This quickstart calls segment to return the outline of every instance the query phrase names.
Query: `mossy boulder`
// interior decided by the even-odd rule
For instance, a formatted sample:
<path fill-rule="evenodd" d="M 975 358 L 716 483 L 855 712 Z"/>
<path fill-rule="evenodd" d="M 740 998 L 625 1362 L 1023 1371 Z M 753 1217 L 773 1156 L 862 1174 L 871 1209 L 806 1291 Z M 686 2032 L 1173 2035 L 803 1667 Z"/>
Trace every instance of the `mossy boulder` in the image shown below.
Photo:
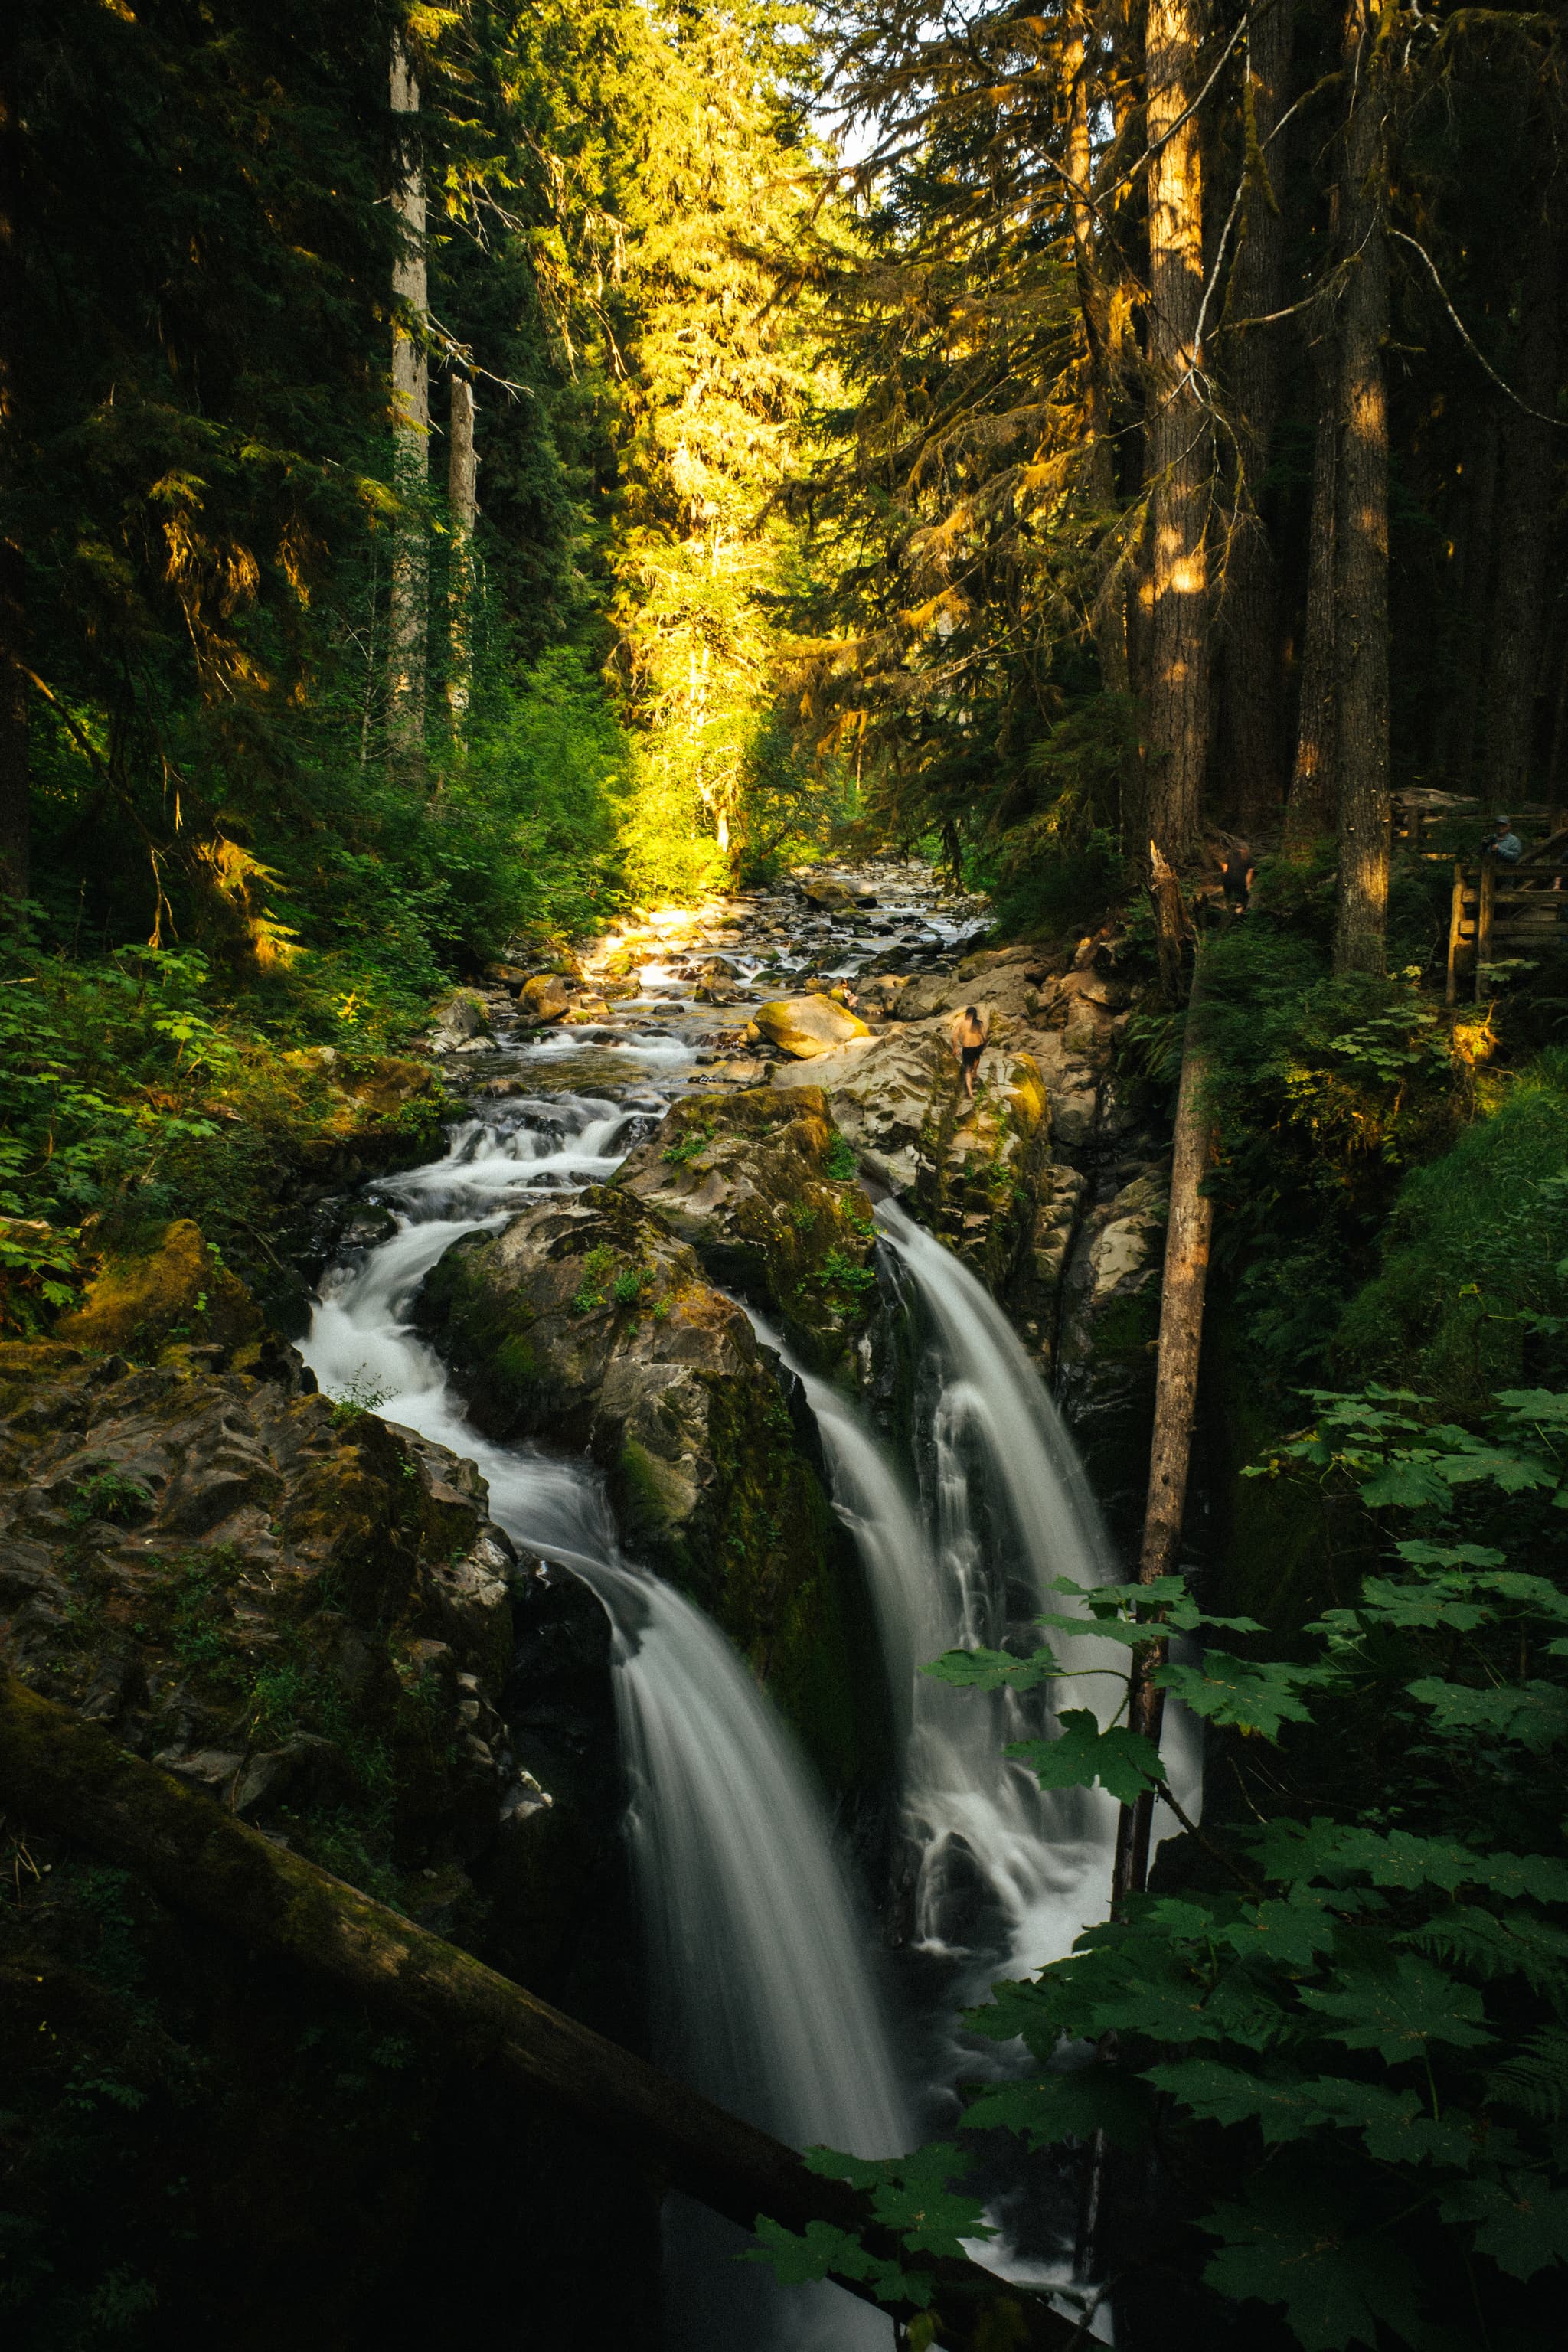
<path fill-rule="evenodd" d="M 410 1909 L 426 1907 L 428 1865 L 463 1887 L 462 1865 L 494 1841 L 509 1793 L 496 1706 L 511 1661 L 511 1546 L 489 1519 L 478 1474 L 441 1448 L 315 1395 L 306 1375 L 267 1381 L 169 1361 L 141 1369 L 58 1343 L 0 1348 L 0 1652 L 33 1687 L 113 1727 L 122 1742 L 232 1809 L 276 1828 L 327 1866 Z"/>
<path fill-rule="evenodd" d="M 792 1059 L 809 1060 L 871 1035 L 868 1025 L 833 999 L 819 993 L 770 1002 L 760 1006 L 752 1016 L 753 1025 L 763 1042 Z"/>
<path fill-rule="evenodd" d="M 986 1048 L 976 1070 L 973 1101 L 958 1083 L 933 1095 L 922 1137 L 917 1200 L 930 1228 L 952 1247 L 996 1295 L 1001 1295 L 1031 1234 L 1041 1176 L 1048 1160 L 1051 1129 L 1047 1087 L 1034 1056 L 999 1045 Z"/>
<path fill-rule="evenodd" d="M 616 1187 L 632 1194 L 696 1251 L 709 1274 L 778 1319 L 791 1346 L 814 1370 L 829 1370 L 841 1362 L 864 1328 L 876 1300 L 871 1202 L 858 1181 L 855 1155 L 835 1125 L 822 1089 L 802 1085 L 784 1093 L 764 1088 L 676 1104 L 652 1136 L 628 1157 L 616 1177 Z"/>
<path fill-rule="evenodd" d="M 79 1308 L 58 1321 L 55 1334 L 63 1343 L 103 1354 L 118 1354 L 141 1361 L 154 1361 L 166 1351 L 192 1347 L 218 1351 L 226 1361 L 261 1339 L 264 1319 L 245 1286 L 225 1266 L 196 1224 L 186 1218 L 161 1226 L 131 1249 L 106 1252 Z"/>
<path fill-rule="evenodd" d="M 836 1786 L 862 1782 L 880 1759 L 884 1725 L 864 1693 L 877 1685 L 858 1565 L 795 1431 L 776 1359 L 760 1346 L 744 1310 L 709 1284 L 697 1255 L 626 1188 L 597 1187 L 531 1203 L 500 1234 L 468 1235 L 447 1251 L 424 1284 L 415 1312 L 422 1328 L 436 1337 L 478 1425 L 495 1437 L 533 1436 L 587 1452 L 603 1470 L 627 1552 L 683 1586 L 744 1652 Z"/>

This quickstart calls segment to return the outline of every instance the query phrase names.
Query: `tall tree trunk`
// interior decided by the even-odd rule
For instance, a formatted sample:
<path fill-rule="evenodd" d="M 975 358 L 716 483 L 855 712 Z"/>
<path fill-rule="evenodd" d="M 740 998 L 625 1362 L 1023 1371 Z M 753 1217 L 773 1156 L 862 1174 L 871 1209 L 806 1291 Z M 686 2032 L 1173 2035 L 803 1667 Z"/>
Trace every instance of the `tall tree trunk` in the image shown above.
<path fill-rule="evenodd" d="M 0 901 L 19 902 L 28 896 L 30 855 L 30 784 L 26 630 L 26 583 L 23 551 L 8 509 L 22 470 L 16 370 L 22 326 L 21 143 L 19 61 L 24 10 L 7 10 L 0 33 Z"/>
<path fill-rule="evenodd" d="M 1173 1570 L 1178 1555 L 1189 1477 L 1214 1204 L 1200 1189 L 1212 1156 L 1212 1129 L 1205 1097 L 1206 1062 L 1195 1033 L 1203 971 L 1201 960 L 1193 978 L 1174 1125 L 1169 1219 L 1163 1275 L 1154 1422 L 1139 1582 L 1152 1584 Z M 1146 1885 L 1154 1797 L 1147 1790 L 1135 1804 L 1121 1811 L 1113 1873 L 1113 1910 Z M 1163 1694 L 1152 1680 L 1167 1653 L 1163 1638 L 1132 1652 L 1129 1726 L 1158 1744 L 1163 1722 Z"/>
<path fill-rule="evenodd" d="M 1152 835 L 1176 864 L 1191 854 L 1200 832 L 1207 746 L 1209 666 L 1205 522 L 1210 484 L 1210 438 L 1205 410 L 1194 378 L 1195 337 L 1203 289 L 1203 215 L 1200 136 L 1195 115 L 1181 121 L 1196 95 L 1198 51 L 1204 26 L 1201 0 L 1149 0 L 1145 40 L 1147 133 L 1153 151 L 1148 172 L 1150 284 L 1148 459 L 1152 484 L 1152 584 L 1142 836 Z"/>
<path fill-rule="evenodd" d="M 761 2211 L 800 2231 L 821 2221 L 857 2232 L 886 2257 L 905 2250 L 870 2221 L 868 2199 L 846 2183 L 813 2174 L 797 2153 L 552 2007 L 462 1950 L 303 1859 L 119 1746 L 110 1733 L 35 1693 L 0 1665 L 0 1782 L 12 1824 L 49 1828 L 139 1875 L 172 1906 L 197 1916 L 272 1960 L 333 1986 L 368 2011 L 437 2039 L 469 2066 L 484 2066 L 515 2091 L 552 2101 L 642 2153 L 654 2171 L 750 2231 Z M 1004 2345 L 1026 2352 L 1070 2352 L 1079 2333 L 1046 2304 L 972 2263 L 936 2260 L 942 2342 L 961 2352 Z M 873 2300 L 864 2282 L 840 2279 L 849 2291 Z M 906 2305 L 888 2316 L 906 2321 L 916 2315 Z"/>
<path fill-rule="evenodd" d="M 1234 338 L 1226 366 L 1234 415 L 1234 509 L 1223 592 L 1220 645 L 1229 737 L 1241 826 L 1248 835 L 1275 821 L 1284 799 L 1279 586 L 1274 552 L 1256 502 L 1269 460 L 1279 398 L 1279 327 L 1249 328 Z M 1284 217 L 1279 196 L 1284 172 L 1283 140 L 1265 151 L 1288 101 L 1294 30 L 1294 0 L 1278 0 L 1260 16 L 1250 37 L 1249 60 L 1251 176 L 1228 299 L 1228 310 L 1239 320 L 1270 315 L 1283 307 Z"/>
<path fill-rule="evenodd" d="M 1388 432 L 1383 349 L 1389 321 L 1389 275 L 1385 215 L 1387 195 L 1385 31 L 1373 0 L 1350 0 L 1345 38 L 1346 82 L 1354 93 L 1343 139 L 1341 226 L 1349 278 L 1342 299 L 1340 493 L 1337 540 L 1337 793 L 1339 864 L 1333 954 L 1334 971 L 1380 972 L 1384 970 L 1389 857 Z"/>
<path fill-rule="evenodd" d="M 1094 208 L 1090 192 L 1092 174 L 1091 109 L 1098 102 L 1091 89 L 1092 30 L 1085 0 L 1074 0 L 1062 58 L 1069 88 L 1068 167 L 1070 179 L 1075 278 L 1085 337 L 1089 420 L 1088 488 L 1102 529 L 1109 534 L 1117 504 L 1110 417 L 1109 303 L 1096 250 Z M 1114 543 L 1101 559 L 1091 624 L 1104 687 L 1113 693 L 1127 693 L 1130 685 L 1125 580 Z"/>
<path fill-rule="evenodd" d="M 449 661 L 447 692 L 454 731 L 459 733 L 469 704 L 472 664 L 472 608 L 475 583 L 474 533 L 477 510 L 477 457 L 475 446 L 475 400 L 470 382 L 454 373 L 450 382 L 447 503 L 451 536 L 448 595 L 448 630 Z"/>
<path fill-rule="evenodd" d="M 1318 310 L 1309 314 L 1317 401 L 1307 593 L 1300 678 L 1298 732 L 1285 830 L 1286 853 L 1300 858 L 1335 827 L 1335 562 L 1339 440 L 1338 414 L 1338 346 L 1327 317 Z"/>
<path fill-rule="evenodd" d="M 406 508 L 396 527 L 390 590 L 388 734 L 393 753 L 405 763 L 418 763 L 425 732 L 428 614 L 428 564 L 423 502 L 428 476 L 429 406 L 427 360 L 423 341 L 397 317 L 393 329 L 392 373 L 395 449 L 395 485 Z M 400 129 L 393 198 L 404 235 L 393 273 L 394 300 L 422 317 L 428 300 L 426 253 L 426 201 L 414 124 L 421 100 L 400 31 L 395 34 L 390 74 L 391 109 Z"/>
<path fill-rule="evenodd" d="M 1551 521 L 1549 495 L 1557 436 L 1549 420 L 1556 394 L 1562 240 L 1549 194 L 1534 206 L 1521 274 L 1520 341 L 1512 381 L 1524 408 L 1510 404 L 1503 415 L 1495 571 L 1486 697 L 1488 790 L 1495 807 L 1507 811 L 1526 798 L 1533 763 L 1537 688 L 1541 660 Z M 1538 150 L 1538 187 L 1550 167 L 1550 157 Z"/>

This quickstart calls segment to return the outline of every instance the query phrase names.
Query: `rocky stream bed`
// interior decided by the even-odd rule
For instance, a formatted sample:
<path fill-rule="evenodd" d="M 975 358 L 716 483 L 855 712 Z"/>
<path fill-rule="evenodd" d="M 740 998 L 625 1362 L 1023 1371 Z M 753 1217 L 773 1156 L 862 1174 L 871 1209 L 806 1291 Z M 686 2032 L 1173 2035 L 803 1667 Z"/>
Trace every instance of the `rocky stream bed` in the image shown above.
<path fill-rule="evenodd" d="M 585 1585 L 503 1532 L 468 1451 L 519 1444 L 593 1466 L 627 1551 L 708 1612 L 794 1725 L 856 1844 L 889 1941 L 909 1941 L 914 1912 L 888 1797 L 897 1706 L 881 1685 L 870 1597 L 803 1382 L 825 1382 L 889 1434 L 912 1425 L 907 1315 L 876 1207 L 891 1198 L 979 1277 L 1066 1408 L 1113 1530 L 1130 1525 L 1145 1454 L 1166 1175 L 1153 1108 L 1123 1049 L 1135 988 L 1116 939 L 986 949 L 984 908 L 942 897 L 925 868 L 888 861 L 647 919 L 553 970 L 502 965 L 444 1007 L 428 1048 L 458 1114 L 445 1160 L 376 1176 L 279 1217 L 284 1321 L 331 1258 L 340 1292 L 412 1218 L 425 1237 L 394 1303 L 411 1348 L 436 1346 L 476 1433 L 470 1449 L 402 1427 L 371 1362 L 328 1396 L 188 1223 L 111 1266 L 49 1343 L 0 1349 L 0 1654 L 26 1678 L 225 1806 L 626 2041 L 646 2034 L 604 1612 Z M 573 2136 L 542 2115 L 508 2147 L 483 2084 L 420 2053 L 374 2050 L 346 2015 L 316 2028 L 308 1988 L 261 1980 L 129 1879 L 13 1821 L 12 1872 L 29 1897 L 6 1930 L 8 2066 L 26 2089 L 5 2127 L 23 2260 L 57 2262 L 100 2179 L 132 2167 L 138 2186 L 102 2241 L 94 2292 L 121 2273 L 165 2298 L 171 2345 L 217 2325 L 229 2343 L 370 2344 L 401 2265 L 404 2312 L 438 2309 L 443 2256 L 405 2238 L 431 2163 L 443 2165 L 442 2211 L 471 2153 L 486 2185 L 445 2227 L 468 2265 L 464 2325 L 505 2302 L 501 2250 L 474 2242 L 511 2205 L 546 2215 L 552 2278 L 522 2341 L 594 2344 L 652 2309 L 654 2193 L 607 2160 L 589 2214 L 561 2186 Z M 958 1082 L 949 1024 L 970 1003 L 990 1022 L 972 1103 Z M 569 2286 L 610 2230 L 629 2253 L 583 2320 Z M 353 2128 L 318 2129 L 335 2066 Z M 295 2270 L 268 2265 L 258 2233 L 294 2249 Z"/>

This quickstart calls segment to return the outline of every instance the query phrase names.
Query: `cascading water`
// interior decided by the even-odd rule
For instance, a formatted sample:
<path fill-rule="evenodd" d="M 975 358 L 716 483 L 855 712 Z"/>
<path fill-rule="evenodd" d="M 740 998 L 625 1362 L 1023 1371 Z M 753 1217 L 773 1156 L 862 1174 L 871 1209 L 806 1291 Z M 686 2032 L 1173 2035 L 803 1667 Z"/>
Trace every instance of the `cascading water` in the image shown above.
<path fill-rule="evenodd" d="M 1010 1618 L 1079 1612 L 1071 1599 L 1049 1590 L 1056 1578 L 1098 1585 L 1114 1573 L 1110 1549 L 1076 1452 L 1036 1369 L 996 1304 L 960 1261 L 889 1201 L 878 1206 L 878 1220 L 931 1331 L 920 1404 L 933 1538 L 922 1541 L 923 1572 L 933 1598 L 919 1609 L 915 1633 L 930 1658 L 947 1647 L 998 1646 Z M 1118 1810 L 1102 1790 L 1041 1791 L 1035 1775 L 1003 1756 L 1005 1745 L 1038 1730 L 1038 1719 L 1015 1695 L 960 1691 L 921 1675 L 915 1681 L 903 1801 L 917 1854 L 915 1934 L 930 1948 L 992 1942 L 975 1914 L 999 1913 L 1005 1961 L 1028 1970 L 1065 1953 L 1082 1928 L 1105 1913 Z M 1067 1675 L 1065 1701 L 1109 1721 L 1120 1705 L 1125 1653 L 1086 1631 L 1083 1635 L 1056 1633 L 1049 1643 Z M 872 1573 L 883 1607 L 899 1607 L 902 1593 Z M 900 1626 L 889 1648 L 907 1653 L 910 1636 Z M 1009 1582 L 1022 1605 L 1009 1606 Z"/>
<path fill-rule="evenodd" d="M 436 1353 L 410 1329 L 406 1315 L 423 1276 L 460 1234 L 498 1225 L 539 1186 L 603 1181 L 634 1137 L 638 1112 L 600 1101 L 560 1097 L 456 1128 L 444 1159 L 378 1189 L 398 1206 L 398 1231 L 363 1258 L 330 1275 L 302 1352 L 326 1392 L 375 1400 L 376 1410 L 474 1460 L 489 1485 L 491 1512 L 521 1548 L 566 1564 L 596 1591 L 613 1622 L 616 1700 L 632 1797 L 627 1830 L 647 1931 L 659 2058 L 721 2103 L 800 2147 L 821 2142 L 863 2155 L 894 2154 L 916 2137 L 854 1904 L 805 1765 L 734 1650 L 700 1612 L 669 1588 L 620 1558 L 601 1489 L 584 1467 L 485 1442 L 467 1423 Z M 888 2352 L 889 2323 L 831 2287 L 784 2293 L 752 2265 L 741 2273 L 725 2259 L 742 2241 L 689 2215 L 678 2216 L 670 2239 L 679 2314 L 670 2342 L 717 2352 L 723 2331 L 741 2329 L 749 2346 L 789 2345 L 794 2352 Z"/>

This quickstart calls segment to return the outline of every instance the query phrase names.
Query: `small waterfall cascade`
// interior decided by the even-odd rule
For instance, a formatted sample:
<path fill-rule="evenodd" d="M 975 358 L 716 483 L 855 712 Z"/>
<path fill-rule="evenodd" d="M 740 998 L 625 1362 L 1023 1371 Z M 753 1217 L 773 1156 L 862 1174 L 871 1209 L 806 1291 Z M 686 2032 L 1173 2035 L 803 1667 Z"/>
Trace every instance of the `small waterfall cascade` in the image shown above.
<path fill-rule="evenodd" d="M 1057 1575 L 1093 1585 L 1114 1573 L 1110 1547 L 1070 1438 L 1028 1357 L 994 1301 L 959 1260 L 889 1201 L 877 1216 L 929 1336 L 918 1409 L 920 1450 L 926 1459 L 924 1508 L 856 1403 L 795 1365 L 818 1424 L 838 1513 L 857 1540 L 870 1589 L 904 1758 L 900 1812 L 914 1876 L 912 1928 L 916 1944 L 931 1953 L 973 1954 L 989 1978 L 999 1965 L 1030 1970 L 1066 1952 L 1083 1927 L 1105 1914 L 1118 1809 L 1101 1791 L 1041 1791 L 1035 1775 L 1003 1754 L 1007 1742 L 1039 1734 L 1049 1707 L 1016 1696 L 955 1689 L 919 1672 L 948 1648 L 1000 1645 L 1010 1621 L 1075 1611 L 1071 1599 L 1048 1591 Z M 1084 1679 L 1063 1684 L 1059 1706 L 1085 1706 L 1108 1722 L 1120 1706 L 1125 1652 L 1088 1632 L 1053 1637 L 1050 1644 L 1065 1668 Z"/>
<path fill-rule="evenodd" d="M 457 1127 L 441 1160 L 376 1187 L 398 1218 L 394 1234 L 328 1276 L 302 1353 L 327 1394 L 353 1397 L 474 1461 L 489 1485 L 491 1512 L 521 1549 L 567 1566 L 595 1591 L 612 1620 L 615 1696 L 632 1799 L 627 1831 L 647 1929 L 659 2062 L 725 2105 L 799 2147 L 821 2142 L 864 2155 L 894 2154 L 918 2137 L 852 1892 L 805 1763 L 737 1653 L 696 1607 L 619 1555 L 602 1488 L 584 1465 L 484 1441 L 468 1423 L 437 1356 L 407 1322 L 423 1276 L 460 1234 L 499 1226 L 541 1187 L 603 1181 L 634 1138 L 639 1112 L 606 1103 L 556 1098 Z M 794 2352 L 888 2352 L 889 2323 L 834 2288 L 781 2291 L 763 2272 L 723 2260 L 742 2240 L 690 2213 L 678 2215 L 670 2237 L 682 2318 L 670 2341 L 715 2352 L 726 2330 L 757 2349 L 786 2342 Z"/>

